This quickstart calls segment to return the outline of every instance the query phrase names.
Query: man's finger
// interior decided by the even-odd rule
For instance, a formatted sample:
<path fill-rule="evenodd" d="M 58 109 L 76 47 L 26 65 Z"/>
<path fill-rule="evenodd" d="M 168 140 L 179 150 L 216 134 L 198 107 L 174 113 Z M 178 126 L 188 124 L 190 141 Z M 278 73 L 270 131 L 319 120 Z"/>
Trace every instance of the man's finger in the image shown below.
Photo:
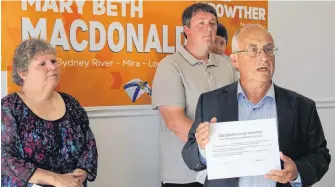
<path fill-rule="evenodd" d="M 204 132 L 198 135 L 198 139 L 201 141 L 206 138 L 208 138 L 208 131 L 206 132 Z"/>
<path fill-rule="evenodd" d="M 267 175 L 271 175 L 282 176 L 284 175 L 285 171 L 281 170 L 272 170 L 268 172 Z"/>
<path fill-rule="evenodd" d="M 281 152 L 280 153 L 280 159 L 285 163 L 291 163 L 292 162 L 290 158 L 285 155 Z"/>
<path fill-rule="evenodd" d="M 209 122 L 202 122 L 204 123 L 200 123 L 196 129 L 196 133 L 197 132 L 200 130 L 204 127 L 208 126 Z"/>
<path fill-rule="evenodd" d="M 210 139 L 206 138 L 205 139 L 201 141 L 201 143 L 200 147 L 203 149 L 205 149 L 205 146 L 208 144 L 209 140 Z"/>
<path fill-rule="evenodd" d="M 217 122 L 217 118 L 215 117 L 213 117 L 210 121 L 210 123 L 216 123 Z"/>
<path fill-rule="evenodd" d="M 205 131 L 205 130 L 201 132 L 199 131 L 200 132 L 196 132 L 195 136 L 197 140 L 201 141 L 201 140 L 205 138 L 206 135 L 207 137 L 206 133 L 207 135 L 208 131 Z"/>
<path fill-rule="evenodd" d="M 264 177 L 273 181 L 281 183 L 287 183 L 288 182 L 286 178 L 282 176 L 278 175 L 276 175 L 266 174 Z"/>
<path fill-rule="evenodd" d="M 279 182 L 279 179 L 278 181 L 279 177 L 278 175 L 266 174 L 264 177 L 273 181 L 278 182 Z"/>
<path fill-rule="evenodd" d="M 204 126 L 196 130 L 196 133 L 201 134 L 205 132 L 208 132 L 208 125 L 206 126 Z"/>
<path fill-rule="evenodd" d="M 205 142 L 205 146 L 208 142 L 208 140 L 204 142 L 204 140 L 208 139 L 208 132 L 205 132 L 200 134 L 196 133 L 196 139 L 197 143 L 201 146 L 202 150 L 204 147 L 202 146 Z"/>

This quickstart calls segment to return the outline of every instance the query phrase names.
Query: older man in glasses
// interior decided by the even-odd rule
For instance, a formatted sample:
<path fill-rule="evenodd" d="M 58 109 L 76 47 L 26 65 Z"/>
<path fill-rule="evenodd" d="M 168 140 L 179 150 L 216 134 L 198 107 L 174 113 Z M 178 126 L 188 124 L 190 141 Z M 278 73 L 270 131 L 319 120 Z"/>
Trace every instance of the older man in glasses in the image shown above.
<path fill-rule="evenodd" d="M 282 163 L 282 169 L 270 171 L 267 175 L 213 180 L 206 180 L 204 187 L 221 187 L 225 186 L 234 187 L 283 187 L 310 186 L 319 181 L 328 170 L 331 159 L 322 127 L 316 108 L 314 101 L 299 94 L 282 88 L 274 84 L 272 80 L 275 68 L 275 56 L 277 51 L 271 34 L 266 30 L 256 25 L 247 25 L 236 32 L 232 40 L 232 48 L 231 62 L 240 72 L 240 80 L 232 84 L 213 91 L 202 94 L 199 99 L 196 111 L 196 117 L 188 136 L 188 140 L 183 149 L 182 155 L 184 160 L 189 168 L 196 171 L 200 171 L 206 168 L 205 146 L 208 142 L 208 126 L 212 123 L 217 122 L 250 120 L 272 118 L 277 118 L 278 126 L 279 147 L 281 152 L 280 156 Z"/>

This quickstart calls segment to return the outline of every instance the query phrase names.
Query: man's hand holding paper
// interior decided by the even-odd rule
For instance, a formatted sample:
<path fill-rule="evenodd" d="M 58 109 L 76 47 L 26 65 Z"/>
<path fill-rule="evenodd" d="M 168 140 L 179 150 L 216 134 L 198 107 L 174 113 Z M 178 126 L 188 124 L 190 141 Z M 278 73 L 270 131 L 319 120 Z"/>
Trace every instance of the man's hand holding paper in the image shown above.
<path fill-rule="evenodd" d="M 298 176 L 298 172 L 297 167 L 293 160 L 285 155 L 281 152 L 280 153 L 280 157 L 281 159 L 284 163 L 284 169 L 282 170 L 272 170 L 265 175 L 265 177 L 274 181 L 285 184 L 286 183 L 296 180 Z"/>
<path fill-rule="evenodd" d="M 281 153 L 279 154 L 278 136 L 276 119 L 270 119 L 216 123 L 217 119 L 213 117 L 210 122 L 206 122 L 199 124 L 195 134 L 202 160 L 206 158 L 208 177 L 209 180 L 214 179 L 231 178 L 249 176 L 265 175 L 265 177 L 274 181 L 282 183 L 287 183 L 297 178 L 298 174 L 296 165 L 292 160 Z M 282 159 L 284 163 L 284 169 L 281 171 L 280 163 L 280 159 Z"/>

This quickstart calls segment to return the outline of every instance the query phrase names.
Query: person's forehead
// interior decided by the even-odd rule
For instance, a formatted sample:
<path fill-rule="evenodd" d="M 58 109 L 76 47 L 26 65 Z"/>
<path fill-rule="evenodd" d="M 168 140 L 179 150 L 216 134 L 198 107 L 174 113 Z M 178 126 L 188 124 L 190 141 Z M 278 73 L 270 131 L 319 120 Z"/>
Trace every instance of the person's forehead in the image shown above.
<path fill-rule="evenodd" d="M 40 60 L 51 59 L 55 58 L 55 55 L 50 53 L 39 53 L 41 54 L 37 54 L 34 58 L 33 60 Z"/>
<path fill-rule="evenodd" d="M 224 41 L 227 40 L 223 37 L 219 35 L 216 35 L 216 39 L 215 37 L 216 40 Z"/>
<path fill-rule="evenodd" d="M 261 46 L 270 45 L 274 45 L 274 42 L 272 37 L 269 33 L 265 32 L 249 32 L 240 36 L 239 39 L 240 44 L 241 44 L 244 46 Z"/>
<path fill-rule="evenodd" d="M 200 10 L 196 12 L 192 17 L 192 18 L 199 19 L 207 19 L 205 18 L 215 19 L 215 15 L 211 13 Z"/>

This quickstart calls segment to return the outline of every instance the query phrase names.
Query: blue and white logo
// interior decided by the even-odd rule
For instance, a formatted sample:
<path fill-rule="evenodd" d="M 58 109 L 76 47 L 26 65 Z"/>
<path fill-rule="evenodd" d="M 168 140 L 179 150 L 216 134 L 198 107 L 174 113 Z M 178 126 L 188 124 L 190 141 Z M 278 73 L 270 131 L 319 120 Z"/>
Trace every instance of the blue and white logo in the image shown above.
<path fill-rule="evenodd" d="M 142 80 L 137 78 L 130 81 L 126 84 L 124 85 L 124 89 L 133 103 L 136 102 L 137 99 L 145 93 L 146 93 L 151 97 L 152 92 L 151 88 L 148 84 L 147 81 L 142 81 Z"/>

